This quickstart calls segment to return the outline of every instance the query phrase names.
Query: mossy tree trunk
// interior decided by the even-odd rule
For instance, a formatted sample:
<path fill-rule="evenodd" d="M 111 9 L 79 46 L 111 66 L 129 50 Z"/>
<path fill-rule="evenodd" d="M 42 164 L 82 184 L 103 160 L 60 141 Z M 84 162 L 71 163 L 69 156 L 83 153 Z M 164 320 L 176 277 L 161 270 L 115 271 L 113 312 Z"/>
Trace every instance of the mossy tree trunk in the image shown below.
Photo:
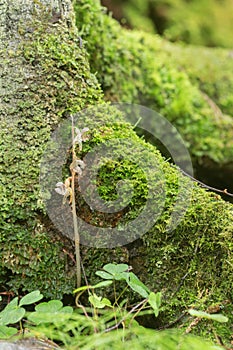
<path fill-rule="evenodd" d="M 40 159 L 52 130 L 67 113 L 75 112 L 89 104 L 99 100 L 101 95 L 96 79 L 90 72 L 85 50 L 80 47 L 77 32 L 73 24 L 71 1 L 67 0 L 44 1 L 30 0 L 8 0 L 0 3 L 0 165 L 0 239 L 1 243 L 0 256 L 1 263 L 0 278 L 0 284 L 4 288 L 29 290 L 40 288 L 48 296 L 60 296 L 64 293 L 70 293 L 75 285 L 73 263 L 69 256 L 68 250 L 72 248 L 69 243 L 65 253 L 59 236 L 49 225 L 39 193 L 39 181 Z"/>
<path fill-rule="evenodd" d="M 39 159 L 43 149 L 42 145 L 49 137 L 48 121 L 46 108 L 42 106 L 43 98 L 50 92 L 46 90 L 46 84 L 44 75 L 41 69 L 41 62 L 34 64 L 25 56 L 25 49 L 38 31 L 40 25 L 51 34 L 57 30 L 52 27 L 51 21 L 54 15 L 59 13 L 63 26 L 67 27 L 71 22 L 69 1 L 46 1 L 40 2 L 28 0 L 8 0 L 0 3 L 0 55 L 1 59 L 0 80 L 0 109 L 1 141 L 0 154 L 1 162 L 0 166 L 1 174 L 0 190 L 1 214 L 0 218 L 1 236 L 1 269 L 0 276 L 2 288 L 16 290 L 23 286 L 25 280 L 28 289 L 35 281 L 26 278 L 29 270 L 33 271 L 39 283 L 43 279 L 42 274 L 47 280 L 47 288 L 48 294 L 53 294 L 50 284 L 53 283 L 46 271 L 49 266 L 49 261 L 59 248 L 59 244 L 55 244 L 51 255 L 50 242 L 45 235 L 38 200 L 39 193 L 38 189 Z M 47 251 L 47 257 L 42 258 L 39 246 L 42 240 L 42 245 Z M 44 94 L 39 93 L 41 80 L 44 80 Z M 38 268 L 38 262 L 42 259 L 44 263 Z M 14 276 L 11 284 L 6 285 L 12 278 L 12 271 Z M 39 138 L 42 142 L 39 147 Z M 38 132 L 38 138 L 34 137 Z"/>

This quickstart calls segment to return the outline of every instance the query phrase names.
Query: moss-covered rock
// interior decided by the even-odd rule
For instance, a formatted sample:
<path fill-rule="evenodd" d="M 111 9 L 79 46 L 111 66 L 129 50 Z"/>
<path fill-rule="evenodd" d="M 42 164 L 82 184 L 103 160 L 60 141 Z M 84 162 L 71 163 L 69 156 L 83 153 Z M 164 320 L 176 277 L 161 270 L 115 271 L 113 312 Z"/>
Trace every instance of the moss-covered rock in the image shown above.
<path fill-rule="evenodd" d="M 198 84 L 194 84 L 185 72 L 181 72 L 174 62 L 169 62 L 169 58 L 162 53 L 162 45 L 156 39 L 149 45 L 151 37 L 147 38 L 145 34 L 125 30 L 115 21 L 104 13 L 105 11 L 98 2 L 91 0 L 77 0 L 76 4 L 77 26 L 82 32 L 83 38 L 87 41 L 86 46 L 90 56 L 91 71 L 96 72 L 107 100 L 134 103 L 138 103 L 154 109 L 174 124 L 183 136 L 195 162 L 202 163 L 202 159 L 205 158 L 223 165 L 233 161 L 232 144 L 232 119 L 226 115 L 221 115 L 213 108 L 199 89 Z"/>
<path fill-rule="evenodd" d="M 214 114 L 221 115 L 222 112 L 231 116 L 233 115 L 233 99 L 232 95 L 233 83 L 233 75 L 231 74 L 233 67 L 233 56 L 231 51 L 219 48 L 214 48 L 196 47 L 189 45 L 174 44 L 159 37 L 154 35 L 144 34 L 141 32 L 138 34 L 148 50 L 154 52 L 155 56 L 160 58 L 165 63 L 170 64 L 177 69 L 185 72 L 193 83 L 198 86 L 200 90 L 209 96 L 204 96 L 209 103 L 213 110 Z"/>
<path fill-rule="evenodd" d="M 114 17 L 126 24 L 132 28 L 142 30 L 146 32 L 157 33 L 172 41 L 183 41 L 189 44 L 208 46 L 213 46 L 231 48 L 233 43 L 231 34 L 233 29 L 233 6 L 231 0 L 207 0 L 203 1 L 193 0 L 190 1 L 182 0 L 113 0 L 110 2 L 106 0 L 102 0 L 102 3 L 110 9 L 113 13 Z"/>

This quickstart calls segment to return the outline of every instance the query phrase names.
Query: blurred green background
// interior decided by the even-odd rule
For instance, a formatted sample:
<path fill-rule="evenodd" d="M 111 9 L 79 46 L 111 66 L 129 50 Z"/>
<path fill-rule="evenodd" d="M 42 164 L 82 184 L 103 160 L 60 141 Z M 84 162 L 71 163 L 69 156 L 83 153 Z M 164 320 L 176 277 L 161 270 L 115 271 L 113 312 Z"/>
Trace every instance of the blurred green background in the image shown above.
<path fill-rule="evenodd" d="M 181 41 L 195 45 L 201 45 L 211 47 L 216 47 L 233 48 L 233 0 L 102 0 L 102 4 L 108 8 L 113 13 L 113 17 L 120 21 L 124 25 L 130 28 L 140 29 L 147 32 L 156 33 L 160 34 L 170 41 Z"/>

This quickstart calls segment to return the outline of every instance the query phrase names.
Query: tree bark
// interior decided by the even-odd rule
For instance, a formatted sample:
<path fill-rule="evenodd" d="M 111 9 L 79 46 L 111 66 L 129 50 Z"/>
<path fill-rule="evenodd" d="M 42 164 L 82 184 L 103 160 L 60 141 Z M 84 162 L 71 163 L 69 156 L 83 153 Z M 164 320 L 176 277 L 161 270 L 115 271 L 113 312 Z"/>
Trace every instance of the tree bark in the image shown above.
<path fill-rule="evenodd" d="M 32 17 L 36 14 L 39 18 L 40 14 L 45 15 L 45 10 L 47 17 L 49 23 L 55 21 L 56 17 L 68 25 L 72 22 L 72 8 L 70 0 L 13 0 L 15 1 L 7 0 L 1 2 L 0 7 L 0 38 L 1 46 L 8 46 L 13 47 L 17 46 L 17 42 L 21 41 L 20 27 L 22 23 L 26 31 L 30 32 L 33 28 L 32 29 L 31 24 Z"/>

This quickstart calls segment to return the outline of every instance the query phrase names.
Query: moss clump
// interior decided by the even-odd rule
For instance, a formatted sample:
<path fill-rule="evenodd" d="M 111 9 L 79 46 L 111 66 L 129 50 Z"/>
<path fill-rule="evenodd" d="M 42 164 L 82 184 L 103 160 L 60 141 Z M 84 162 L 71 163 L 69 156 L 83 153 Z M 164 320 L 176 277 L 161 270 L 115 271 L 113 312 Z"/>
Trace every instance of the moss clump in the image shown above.
<path fill-rule="evenodd" d="M 175 204 L 180 188 L 178 184 L 179 172 L 167 164 L 155 148 L 138 137 L 132 128 L 123 124 L 115 124 L 114 119 L 114 110 L 112 110 L 112 125 L 104 128 L 95 130 L 92 136 L 92 147 L 100 143 L 107 144 L 111 140 L 111 150 L 105 154 L 105 158 L 112 157 L 99 172 L 98 188 L 102 199 L 108 202 L 116 198 L 115 187 L 120 180 L 130 179 L 133 186 L 135 194 L 122 212 L 118 212 L 116 216 L 100 213 L 88 213 L 88 223 L 101 225 L 102 228 L 113 227 L 123 227 L 139 216 L 140 212 L 144 207 L 146 201 L 156 197 L 157 207 L 165 206 L 158 219 L 152 226 L 145 235 L 140 236 L 141 226 L 135 224 L 134 229 L 135 238 L 141 237 L 133 243 L 125 246 L 125 251 L 121 251 L 121 261 L 127 262 L 134 268 L 134 272 L 153 290 L 157 291 L 162 290 L 164 299 L 162 314 L 155 326 L 164 326 L 177 319 L 186 310 L 191 307 L 204 310 L 217 305 L 231 319 L 232 304 L 231 306 L 232 294 L 231 281 L 233 276 L 232 271 L 233 254 L 232 247 L 232 237 L 233 231 L 232 218 L 233 214 L 232 205 L 224 202 L 218 195 L 207 192 L 196 185 L 191 189 L 191 180 L 182 176 L 183 196 L 190 196 L 190 205 L 181 223 L 172 232 L 168 232 L 167 225 Z M 98 257 L 97 249 L 85 249 L 84 263 L 88 268 L 88 277 L 95 283 L 95 269 L 100 267 L 103 257 L 109 262 L 110 251 L 103 251 Z M 155 156 L 158 166 L 162 168 L 163 173 L 152 171 L 147 174 L 147 186 L 145 186 L 145 173 L 139 171 L 137 166 L 132 166 L 127 157 L 132 150 L 142 158 L 144 162 L 149 164 Z M 229 326 L 217 324 L 211 325 L 203 322 L 193 331 L 214 338 L 214 331 L 229 343 L 231 333 Z M 192 322 L 186 315 L 182 320 L 183 327 L 187 327 Z M 86 151 L 90 152 L 90 144 L 85 144 L 82 157 Z M 163 202 L 162 189 L 165 185 L 166 195 L 165 201 Z M 131 144 L 124 145 L 124 137 L 130 140 Z M 104 236 L 105 241 L 109 239 L 107 230 Z M 151 213 L 148 209 L 147 218 L 151 218 Z M 119 237 L 109 237 L 117 242 Z M 84 229 L 82 233 L 87 236 L 88 232 Z M 136 297 L 131 295 L 131 302 Z M 125 205 L 124 196 L 121 203 Z M 118 155 L 124 153 L 124 158 Z M 187 202 L 182 207 L 189 206 Z M 143 154 L 140 147 L 144 149 Z"/>
<path fill-rule="evenodd" d="M 161 56 L 164 62 L 169 62 L 180 70 L 185 71 L 193 83 L 198 85 L 200 90 L 206 94 L 217 104 L 221 111 L 217 111 L 218 108 L 212 104 L 213 111 L 219 115 L 222 112 L 232 116 L 233 99 L 232 95 L 233 83 L 232 68 L 233 70 L 233 59 L 231 51 L 219 48 L 210 48 L 187 46 L 182 46 L 178 44 L 173 44 L 152 35 L 144 35 L 145 45 L 148 46 L 157 55 Z"/>
<path fill-rule="evenodd" d="M 110 2 L 103 0 L 102 3 L 113 11 L 113 15 L 119 20 L 124 19 L 123 23 L 126 23 L 135 29 L 142 30 L 146 32 L 157 33 L 172 41 L 183 41 L 189 44 L 208 46 L 214 46 L 232 48 L 232 40 L 233 6 L 231 0 L 223 0 L 220 2 L 217 0 L 210 0 L 200 1 L 194 0 L 190 1 L 180 0 L 128 0 L 124 1 L 120 0 L 114 0 Z"/>
<path fill-rule="evenodd" d="M 195 161 L 202 162 L 202 158 L 207 158 L 222 165 L 232 161 L 233 157 L 232 146 L 232 119 L 224 115 L 219 116 L 213 109 L 198 88 L 190 80 L 185 72 L 181 72 L 162 55 L 159 51 L 152 47 L 157 45 L 154 38 L 155 45 L 147 45 L 146 35 L 122 29 L 118 23 L 104 13 L 104 9 L 96 1 L 90 0 L 78 0 L 76 4 L 77 25 L 83 34 L 90 57 L 90 63 L 93 72 L 97 72 L 97 76 L 108 100 L 141 104 L 154 109 L 163 115 L 176 126 L 184 138 Z"/>

